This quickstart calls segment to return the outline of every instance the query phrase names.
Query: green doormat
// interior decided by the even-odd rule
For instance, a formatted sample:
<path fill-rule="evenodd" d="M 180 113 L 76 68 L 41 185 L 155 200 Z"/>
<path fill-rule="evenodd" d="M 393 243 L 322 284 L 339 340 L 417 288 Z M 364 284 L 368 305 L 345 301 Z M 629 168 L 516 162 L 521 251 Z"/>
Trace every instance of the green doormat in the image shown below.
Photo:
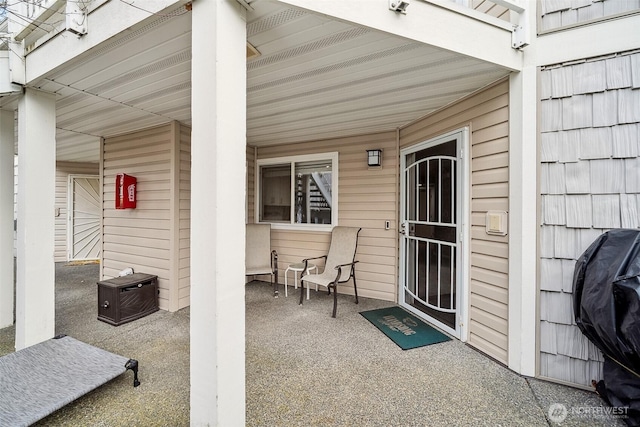
<path fill-rule="evenodd" d="M 427 324 L 422 320 L 410 313 L 397 306 L 394 306 L 385 308 L 361 312 L 359 313 L 368 320 L 388 337 L 404 350 L 411 349 L 442 342 L 452 339 Z"/>

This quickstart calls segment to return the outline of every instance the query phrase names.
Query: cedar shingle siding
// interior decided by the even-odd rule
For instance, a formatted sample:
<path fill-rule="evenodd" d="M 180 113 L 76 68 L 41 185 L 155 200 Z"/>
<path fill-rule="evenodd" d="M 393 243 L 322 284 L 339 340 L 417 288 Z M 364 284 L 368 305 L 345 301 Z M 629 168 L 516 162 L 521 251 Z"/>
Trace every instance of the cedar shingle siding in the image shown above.
<path fill-rule="evenodd" d="M 639 226 L 638 209 L 640 205 L 640 77 L 640 52 L 586 60 L 581 63 L 548 67 L 541 70 L 541 177 L 540 282 L 540 376 L 587 386 L 592 380 L 601 378 L 601 353 L 581 333 L 574 322 L 572 284 L 575 261 L 602 232 L 614 228 L 635 228 Z M 561 2 L 566 7 L 578 2 L 545 1 L 543 5 L 559 10 Z"/>
<path fill-rule="evenodd" d="M 541 0 L 539 4 L 539 11 L 541 15 L 539 26 L 539 31 L 552 31 L 565 27 L 583 24 L 589 21 L 598 20 L 620 14 L 635 10 L 640 8 L 640 1 L 636 0 Z"/>

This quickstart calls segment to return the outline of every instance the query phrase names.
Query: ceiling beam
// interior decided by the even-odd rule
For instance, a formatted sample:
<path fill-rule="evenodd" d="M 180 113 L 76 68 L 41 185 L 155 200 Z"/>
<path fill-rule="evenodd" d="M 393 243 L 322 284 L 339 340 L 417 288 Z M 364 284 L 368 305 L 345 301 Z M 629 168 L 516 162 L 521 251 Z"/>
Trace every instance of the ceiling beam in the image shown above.
<path fill-rule="evenodd" d="M 512 70 L 521 70 L 523 61 L 523 53 L 512 47 L 512 33 L 510 24 L 490 24 L 488 17 L 481 17 L 478 12 L 454 4 L 445 7 L 439 0 L 411 2 L 405 14 L 397 13 L 389 10 L 389 0 L 352 0 L 348 1 L 338 0 L 279 0 L 280 3 L 288 5 L 332 18 L 381 31 L 491 63 Z"/>

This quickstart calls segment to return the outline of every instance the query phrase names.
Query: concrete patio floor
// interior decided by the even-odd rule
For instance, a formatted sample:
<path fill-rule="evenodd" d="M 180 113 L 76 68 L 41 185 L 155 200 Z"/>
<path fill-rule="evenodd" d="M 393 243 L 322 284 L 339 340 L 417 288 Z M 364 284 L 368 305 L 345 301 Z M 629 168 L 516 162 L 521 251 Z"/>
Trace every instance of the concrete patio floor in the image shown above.
<path fill-rule="evenodd" d="M 461 342 L 456 340 L 411 350 L 403 351 L 361 316 L 358 312 L 392 305 L 388 302 L 364 298 L 356 306 L 350 296 L 339 296 L 338 318 L 331 319 L 332 297 L 311 291 L 311 299 L 298 306 L 298 293 L 291 290 L 288 297 L 273 298 L 271 287 L 263 282 L 252 282 L 246 285 L 246 426 L 399 426 L 626 426 L 621 419 L 607 415 L 602 400 L 594 393 L 517 375 Z M 132 373 L 127 372 L 38 422 L 36 426 L 189 426 L 189 308 L 171 314 L 162 310 L 132 322 L 115 327 L 97 320 L 96 283 L 98 279 L 98 264 L 68 265 L 59 262 L 56 266 L 56 331 L 101 348 L 139 361 L 141 386 L 132 388 Z M 14 327 L 0 329 L 0 356 L 12 352 L 14 343 Z"/>

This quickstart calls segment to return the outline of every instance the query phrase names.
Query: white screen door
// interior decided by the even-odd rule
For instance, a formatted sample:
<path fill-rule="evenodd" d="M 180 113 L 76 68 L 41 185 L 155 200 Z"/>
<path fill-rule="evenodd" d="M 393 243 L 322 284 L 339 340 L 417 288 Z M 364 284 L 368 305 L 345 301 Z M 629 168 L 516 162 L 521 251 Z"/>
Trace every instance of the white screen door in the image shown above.
<path fill-rule="evenodd" d="M 100 223 L 101 209 L 99 181 L 99 177 L 89 176 L 70 175 L 69 187 L 68 232 L 68 260 L 94 260 L 100 258 L 101 244 L 100 240 L 101 236 Z"/>
<path fill-rule="evenodd" d="M 400 305 L 460 339 L 461 230 L 462 216 L 461 203 L 462 164 L 459 160 L 463 136 L 463 130 L 418 145 L 402 151 L 401 160 L 401 250 Z"/>

